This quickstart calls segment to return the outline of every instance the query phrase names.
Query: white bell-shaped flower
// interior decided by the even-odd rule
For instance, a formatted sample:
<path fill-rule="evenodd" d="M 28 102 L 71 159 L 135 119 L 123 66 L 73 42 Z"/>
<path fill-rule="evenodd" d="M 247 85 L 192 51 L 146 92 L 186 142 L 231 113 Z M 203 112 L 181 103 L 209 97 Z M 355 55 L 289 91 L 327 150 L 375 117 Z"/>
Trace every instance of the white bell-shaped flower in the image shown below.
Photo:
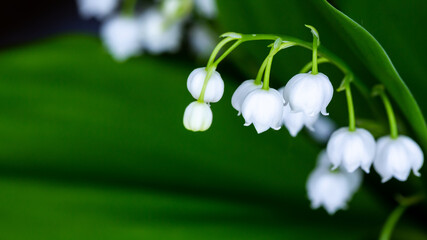
<path fill-rule="evenodd" d="M 315 209 L 323 206 L 330 215 L 334 214 L 337 210 L 346 208 L 349 201 L 360 186 L 362 179 L 362 174 L 360 170 L 351 173 L 338 169 L 334 171 L 330 171 L 330 164 L 326 153 L 322 152 L 318 158 L 318 163 L 315 169 L 310 174 L 306 186 L 308 197 L 311 202 L 311 207 Z"/>
<path fill-rule="evenodd" d="M 116 16 L 109 19 L 102 25 L 101 30 L 101 36 L 105 45 L 116 60 L 123 61 L 130 57 L 138 55 L 141 53 L 141 45 L 139 39 L 139 26 L 137 20 L 131 17 L 121 16 Z"/>
<path fill-rule="evenodd" d="M 423 164 L 424 160 L 424 156 L 422 150 L 416 142 L 407 136 L 399 135 L 395 140 L 389 136 L 385 136 L 380 138 L 377 143 L 377 150 L 374 162 L 374 168 L 382 178 L 382 182 L 385 182 L 389 180 L 393 177 L 400 181 L 406 181 L 412 169 L 415 176 L 420 176 L 419 171 Z"/>
<path fill-rule="evenodd" d="M 326 143 L 329 139 L 332 134 L 337 128 L 336 123 L 328 117 L 322 116 L 324 115 L 319 115 L 318 119 L 317 119 L 313 125 L 313 127 L 314 131 L 309 131 L 309 133 L 313 138 L 315 140 L 320 143 Z"/>
<path fill-rule="evenodd" d="M 327 146 L 327 153 L 334 170 L 339 166 L 343 166 L 348 172 L 352 172 L 361 167 L 368 174 L 375 156 L 376 144 L 374 137 L 365 129 L 358 128 L 354 131 L 349 131 L 348 127 L 344 127 L 337 130 L 332 134 Z"/>
<path fill-rule="evenodd" d="M 283 104 L 283 96 L 276 90 L 271 88 L 267 90 L 262 89 L 258 89 L 254 90 L 247 95 L 243 102 L 242 107 L 242 114 L 245 120 L 245 126 L 254 125 L 257 132 L 261 133 L 271 128 L 276 130 L 280 129 L 282 124 Z"/>
<path fill-rule="evenodd" d="M 309 130 L 313 131 L 314 130 L 312 126 L 316 121 L 318 117 L 318 114 L 311 116 L 306 115 L 302 112 L 293 112 L 290 107 L 288 103 L 287 105 L 284 105 L 282 122 L 288 130 L 291 135 L 291 136 L 296 137 L 296 136 L 302 129 L 305 125 Z M 278 90 L 280 92 L 279 93 L 283 94 L 285 88 L 283 87 Z"/>
<path fill-rule="evenodd" d="M 218 102 L 222 98 L 224 91 L 224 82 L 220 75 L 217 71 L 213 71 L 212 75 L 208 81 L 205 92 L 203 101 L 208 103 L 213 102 Z M 206 68 L 202 68 L 198 68 L 192 71 L 189 76 L 187 80 L 187 87 L 192 96 L 197 100 L 200 96 L 203 86 L 207 73 Z"/>
<path fill-rule="evenodd" d="M 177 51 L 180 45 L 182 34 L 182 21 L 170 22 L 167 21 L 167 17 L 163 15 L 156 9 L 153 8 L 146 11 L 141 15 L 139 19 L 140 25 L 140 39 L 144 49 L 153 54 L 159 54 L 165 52 L 173 52 Z"/>
<path fill-rule="evenodd" d="M 206 103 L 195 101 L 194 101 L 185 109 L 183 121 L 185 128 L 191 131 L 197 132 L 198 131 L 204 131 L 208 129 L 212 123 L 213 115 L 209 105 Z"/>
<path fill-rule="evenodd" d="M 321 73 L 314 75 L 310 73 L 300 73 L 291 78 L 287 84 L 286 83 L 285 89 L 283 94 L 286 104 L 290 104 L 290 106 L 293 112 L 304 112 L 306 115 L 313 116 L 321 112 L 324 115 L 328 115 L 326 108 L 332 98 L 333 94 L 333 87 L 327 76 Z"/>
<path fill-rule="evenodd" d="M 189 40 L 191 47 L 193 51 L 198 57 L 207 58 L 209 57 L 211 53 L 214 49 L 216 44 L 216 37 L 212 30 L 210 29 L 205 25 L 196 23 L 190 28 L 189 33 Z"/>
<path fill-rule="evenodd" d="M 217 13 L 217 9 L 216 0 L 195 0 L 194 2 L 196 11 L 200 14 L 207 18 L 212 18 L 216 17 Z"/>
<path fill-rule="evenodd" d="M 77 5 L 79 12 L 82 17 L 87 19 L 93 17 L 99 20 L 100 20 L 106 17 L 113 12 L 113 11 L 117 6 L 119 2 L 119 0 L 77 0 Z"/>
<path fill-rule="evenodd" d="M 247 95 L 254 90 L 262 88 L 262 84 L 257 85 L 256 83 L 255 85 L 255 80 L 246 80 L 239 86 L 233 94 L 231 100 L 233 108 L 237 110 L 239 115 L 241 114 L 241 110 L 243 102 Z"/>

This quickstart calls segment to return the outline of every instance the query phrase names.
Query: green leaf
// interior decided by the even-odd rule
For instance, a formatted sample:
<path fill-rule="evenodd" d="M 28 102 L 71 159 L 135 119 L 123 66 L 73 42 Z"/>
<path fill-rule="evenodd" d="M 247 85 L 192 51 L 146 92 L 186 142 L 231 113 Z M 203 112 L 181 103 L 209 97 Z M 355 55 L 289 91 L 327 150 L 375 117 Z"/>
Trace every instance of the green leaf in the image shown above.
<path fill-rule="evenodd" d="M 375 234 L 386 215 L 386 210 L 373 193 L 362 189 L 349 205 L 349 210 L 339 212 L 332 218 L 322 210 L 314 211 L 310 209 L 305 190 L 306 177 L 314 167 L 316 156 L 320 149 L 304 135 L 292 139 L 284 129 L 258 135 L 252 127 L 243 127 L 243 120 L 230 105 L 231 94 L 237 86 L 225 73 L 226 89 L 222 102 L 212 105 L 214 123 L 206 133 L 187 132 L 182 125 L 183 110 L 193 100 L 186 89 L 186 79 L 191 70 L 197 67 L 187 61 L 145 56 L 120 64 L 115 62 L 105 53 L 99 40 L 85 36 L 62 36 L 27 46 L 1 51 L 0 56 L 1 75 L 0 84 L 0 175 L 0 189 L 1 231 L 3 236 L 15 236 L 8 239 L 27 239 L 32 234 L 49 239 L 65 238 L 64 233 L 71 239 L 117 238 L 128 239 L 182 239 L 218 239 L 282 239 L 345 238 L 353 227 L 364 230 L 353 232 L 350 238 L 359 239 L 363 236 Z M 22 231 L 24 223 L 29 232 Z"/>
<path fill-rule="evenodd" d="M 325 17 L 331 21 L 338 31 L 345 35 L 344 39 L 355 51 L 366 66 L 378 80 L 382 82 L 401 110 L 410 124 L 413 130 L 423 145 L 427 150 L 427 129 L 424 117 L 414 97 L 400 76 L 386 52 L 378 41 L 365 29 L 343 13 L 336 9 L 325 0 L 319 2 Z"/>

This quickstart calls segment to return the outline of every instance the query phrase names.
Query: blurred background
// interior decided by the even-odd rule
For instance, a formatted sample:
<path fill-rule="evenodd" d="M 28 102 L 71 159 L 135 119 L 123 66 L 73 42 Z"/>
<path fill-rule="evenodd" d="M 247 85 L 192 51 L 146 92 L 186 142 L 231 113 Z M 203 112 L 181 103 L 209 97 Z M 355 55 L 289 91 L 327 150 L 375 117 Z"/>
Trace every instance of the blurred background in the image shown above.
<path fill-rule="evenodd" d="M 114 51 L 105 22 L 123 12 L 124 3 L 119 3 L 108 16 L 88 16 L 75 0 L 41 0 L 37 1 L 1 1 L 0 8 L 0 239 L 336 239 L 377 239 L 384 221 L 396 206 L 395 196 L 416 194 L 425 190 L 427 173 L 424 166 L 421 178 L 412 177 L 404 184 L 395 180 L 382 184 L 377 174 L 366 175 L 362 186 L 350 202 L 348 209 L 329 216 L 324 209 L 311 210 L 305 187 L 307 178 L 314 168 L 317 155 L 326 145 L 304 130 L 295 139 L 284 129 L 257 134 L 253 127 L 243 127 L 243 120 L 231 106 L 231 95 L 240 83 L 255 76 L 262 61 L 268 53 L 267 42 L 246 43 L 233 52 L 218 68 L 225 82 L 225 92 L 222 101 L 211 105 L 215 120 L 210 129 L 203 133 L 188 132 L 182 125 L 183 110 L 193 100 L 186 88 L 186 80 L 192 70 L 205 65 L 208 54 L 223 32 L 262 33 L 284 34 L 311 41 L 311 35 L 303 24 L 311 24 L 319 30 L 322 45 L 344 59 L 368 87 L 378 83 L 336 23 L 330 20 L 318 1 L 280 0 L 215 1 L 214 11 L 204 11 L 202 5 L 176 12 L 172 19 L 180 25 L 176 45 L 164 51 L 145 45 L 128 54 L 124 49 Z M 424 47 L 427 36 L 420 25 L 427 21 L 427 2 L 419 0 L 402 1 L 394 0 L 335 0 L 330 2 L 373 34 L 386 50 L 423 112 L 427 112 L 425 73 L 427 51 Z M 310 60 L 311 52 L 300 48 L 291 48 L 275 57 L 272 72 L 272 85 L 277 88 L 282 86 Z M 388 133 L 387 117 L 378 99 L 366 99 L 354 90 L 357 122 L 372 131 L 377 137 Z M 424 202 L 409 209 L 398 224 L 393 239 L 427 239 L 427 208 Z M 337 127 L 347 125 L 347 110 L 344 94 L 336 93 L 329 108 L 330 118 Z M 124 10 L 137 17 L 154 6 L 161 8 L 162 2 L 142 0 Z M 319 70 L 328 74 L 334 87 L 338 87 L 343 75 L 331 65 L 321 65 Z M 401 111 L 396 107 L 401 132 L 419 141 Z M 147 36 L 162 35 L 151 29 Z M 203 26 L 203 30 L 195 33 L 194 26 Z"/>

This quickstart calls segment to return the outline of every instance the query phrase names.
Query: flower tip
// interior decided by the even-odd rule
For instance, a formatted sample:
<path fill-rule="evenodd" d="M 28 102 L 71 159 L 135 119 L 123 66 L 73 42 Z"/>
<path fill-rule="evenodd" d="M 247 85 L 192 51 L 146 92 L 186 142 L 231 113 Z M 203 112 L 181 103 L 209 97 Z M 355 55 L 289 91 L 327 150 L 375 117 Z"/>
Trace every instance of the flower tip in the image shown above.
<path fill-rule="evenodd" d="M 420 175 L 422 174 L 418 171 L 413 171 L 414 175 L 418 177 L 422 176 Z"/>
<path fill-rule="evenodd" d="M 390 180 L 392 178 L 390 177 L 384 177 L 383 179 L 382 177 L 381 183 L 384 183 Z"/>

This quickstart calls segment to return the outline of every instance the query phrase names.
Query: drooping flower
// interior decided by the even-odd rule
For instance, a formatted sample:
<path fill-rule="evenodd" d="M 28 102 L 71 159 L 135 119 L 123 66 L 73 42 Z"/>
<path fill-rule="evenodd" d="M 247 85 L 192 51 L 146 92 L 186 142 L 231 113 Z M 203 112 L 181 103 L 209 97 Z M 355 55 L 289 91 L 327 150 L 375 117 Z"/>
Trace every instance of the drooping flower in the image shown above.
<path fill-rule="evenodd" d="M 135 18 L 123 16 L 116 16 L 109 19 L 102 25 L 101 30 L 101 36 L 105 45 L 114 58 L 119 61 L 123 61 L 130 57 L 138 55 L 141 53 L 141 45 L 139 35 L 139 26 L 137 21 Z"/>
<path fill-rule="evenodd" d="M 207 18 L 212 18 L 216 17 L 217 11 L 216 0 L 195 0 L 194 4 L 197 12 Z"/>
<path fill-rule="evenodd" d="M 344 127 L 335 131 L 332 135 L 327 145 L 327 153 L 334 169 L 342 165 L 348 172 L 352 172 L 361 167 L 368 174 L 375 156 L 376 145 L 374 137 L 366 129 L 358 128 L 354 131 L 349 131 L 349 127 Z"/>
<path fill-rule="evenodd" d="M 337 128 L 335 122 L 328 117 L 322 116 L 324 115 L 319 115 L 318 119 L 317 119 L 313 125 L 313 127 L 314 131 L 309 131 L 309 133 L 313 138 L 315 140 L 320 143 L 326 143 L 329 139 L 331 135 Z"/>
<path fill-rule="evenodd" d="M 198 131 L 204 131 L 208 129 L 212 123 L 213 115 L 209 105 L 206 103 L 195 101 L 191 103 L 190 104 L 190 105 L 186 107 L 184 114 L 183 122 L 186 129 L 197 132 Z"/>
<path fill-rule="evenodd" d="M 374 168 L 382 178 L 382 182 L 385 182 L 389 180 L 393 177 L 400 181 L 406 181 L 412 169 L 415 176 L 420 176 L 419 171 L 423 164 L 424 160 L 424 156 L 422 150 L 416 142 L 407 136 L 399 135 L 395 140 L 389 136 L 385 136 L 380 138 L 377 143 L 377 150 L 374 162 Z"/>
<path fill-rule="evenodd" d="M 213 71 L 212 75 L 208 81 L 205 92 L 203 101 L 208 103 L 213 102 L 218 102 L 223 95 L 224 91 L 224 82 L 220 75 L 217 71 Z M 198 68 L 192 71 L 189 76 L 187 80 L 187 87 L 192 96 L 197 100 L 200 96 L 203 86 L 207 73 L 206 68 L 202 68 Z"/>
<path fill-rule="evenodd" d="M 119 0 L 77 0 L 77 5 L 79 12 L 82 17 L 87 19 L 93 17 L 99 20 L 100 20 L 106 17 L 113 12 L 113 11 L 117 6 L 119 2 Z"/>
<path fill-rule="evenodd" d="M 309 116 L 314 116 L 320 112 L 324 115 L 328 115 L 326 108 L 332 98 L 333 94 L 333 87 L 329 80 L 327 76 L 321 73 L 314 75 L 310 73 L 300 73 L 291 78 L 285 87 L 283 94 L 286 104 L 290 104 L 290 106 L 293 112 L 303 112 Z"/>
<path fill-rule="evenodd" d="M 211 29 L 210 29 L 205 25 L 196 23 L 190 28 L 189 33 L 189 39 L 191 47 L 193 51 L 198 57 L 207 58 L 208 58 L 210 54 L 213 50 L 215 46 L 216 42 L 216 37 L 215 39 L 214 34 Z"/>
<path fill-rule="evenodd" d="M 233 94 L 231 100 L 233 108 L 237 110 L 239 116 L 241 113 L 242 105 L 244 100 L 248 94 L 254 90 L 262 88 L 262 84 L 255 84 L 255 80 L 246 80 L 239 86 Z"/>
<path fill-rule="evenodd" d="M 287 105 L 284 105 L 283 111 L 283 115 L 282 119 L 283 125 L 285 125 L 291 135 L 291 136 L 296 137 L 296 136 L 302 129 L 305 126 L 312 131 L 314 130 L 312 126 L 317 119 L 318 118 L 318 114 L 311 116 L 306 115 L 302 112 L 293 112 L 290 107 L 288 103 Z M 278 90 L 280 92 L 279 93 L 283 94 L 285 88 L 283 87 Z"/>
<path fill-rule="evenodd" d="M 324 151 L 319 154 L 317 167 L 310 173 L 306 186 L 308 197 L 311 202 L 311 207 L 315 209 L 323 206 L 330 215 L 334 214 L 337 210 L 346 208 L 349 201 L 360 186 L 362 179 L 362 174 L 360 170 L 350 173 L 339 169 L 332 171 L 330 169 L 330 164 L 326 153 Z"/>
<path fill-rule="evenodd" d="M 146 11 L 139 17 L 140 27 L 140 40 L 142 44 L 143 48 L 152 54 L 159 54 L 165 52 L 174 52 L 178 50 L 180 43 L 182 35 L 182 21 L 179 20 L 171 22 L 168 22 L 166 16 L 163 15 L 156 9 L 153 8 Z"/>
<path fill-rule="evenodd" d="M 258 133 L 262 133 L 270 128 L 277 130 L 281 128 L 282 123 L 283 105 L 283 96 L 276 90 L 271 88 L 267 90 L 262 89 L 258 89 L 254 90 L 247 95 L 243 102 L 242 107 L 242 114 L 245 120 L 245 126 L 250 126 L 248 125 L 253 124 Z"/>

